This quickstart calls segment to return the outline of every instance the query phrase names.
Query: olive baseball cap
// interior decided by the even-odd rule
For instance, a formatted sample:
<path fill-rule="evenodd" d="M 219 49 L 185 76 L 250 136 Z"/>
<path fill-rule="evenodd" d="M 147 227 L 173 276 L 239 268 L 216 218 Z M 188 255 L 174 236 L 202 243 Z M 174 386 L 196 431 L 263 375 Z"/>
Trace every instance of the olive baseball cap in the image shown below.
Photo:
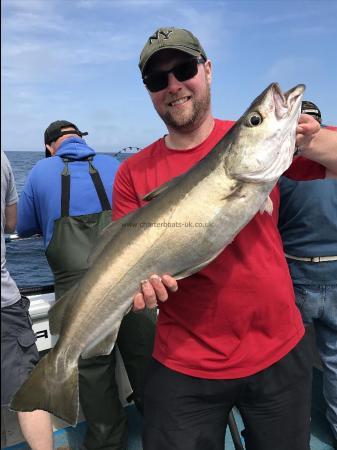
<path fill-rule="evenodd" d="M 140 55 L 139 67 L 141 71 L 142 75 L 144 75 L 147 64 L 154 54 L 165 49 L 173 49 L 182 51 L 193 56 L 201 56 L 207 61 L 207 56 L 198 39 L 188 30 L 172 27 L 160 28 L 151 35 L 147 41 Z"/>
<path fill-rule="evenodd" d="M 67 134 L 76 134 L 81 137 L 89 134 L 86 132 L 81 132 L 76 125 L 68 121 L 64 120 L 59 120 L 54 122 L 49 125 L 45 131 L 44 135 L 44 139 L 45 145 L 50 145 L 54 141 L 55 141 L 60 137 Z M 51 155 L 48 149 L 45 150 L 46 157 L 52 156 Z M 71 128 L 75 129 L 70 131 L 60 131 L 64 128 Z"/>

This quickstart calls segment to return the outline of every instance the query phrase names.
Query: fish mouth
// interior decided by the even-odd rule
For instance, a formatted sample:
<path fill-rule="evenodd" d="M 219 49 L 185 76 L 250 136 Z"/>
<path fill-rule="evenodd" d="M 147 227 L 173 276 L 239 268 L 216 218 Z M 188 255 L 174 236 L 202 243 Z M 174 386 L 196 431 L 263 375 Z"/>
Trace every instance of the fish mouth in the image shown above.
<path fill-rule="evenodd" d="M 299 84 L 284 93 L 283 94 L 278 83 L 273 83 L 273 97 L 275 109 L 275 115 L 278 120 L 286 121 L 287 123 L 282 134 L 283 138 L 279 144 L 279 149 L 273 162 L 269 168 L 264 173 L 265 181 L 271 181 L 281 175 L 290 165 L 294 154 L 296 150 L 295 141 L 295 136 L 291 138 L 293 126 L 296 121 L 296 125 L 301 112 L 301 104 L 302 98 L 305 88 L 305 84 Z"/>
<path fill-rule="evenodd" d="M 303 94 L 306 88 L 304 84 L 299 84 L 290 89 L 283 94 L 278 83 L 275 83 L 273 92 L 275 108 L 275 114 L 278 120 L 286 119 L 288 122 L 288 127 L 287 125 L 288 132 L 291 125 L 294 121 L 298 122 L 298 119 L 301 113 L 301 103 Z M 296 152 L 296 148 L 294 144 L 292 155 Z M 286 132 L 284 135 L 284 140 L 288 137 Z"/>
<path fill-rule="evenodd" d="M 276 117 L 279 119 L 283 119 L 287 116 L 291 117 L 300 111 L 299 105 L 301 101 L 305 88 L 305 84 L 299 84 L 284 93 L 282 93 L 281 89 L 278 83 L 273 83 L 272 85 L 275 110 Z"/>

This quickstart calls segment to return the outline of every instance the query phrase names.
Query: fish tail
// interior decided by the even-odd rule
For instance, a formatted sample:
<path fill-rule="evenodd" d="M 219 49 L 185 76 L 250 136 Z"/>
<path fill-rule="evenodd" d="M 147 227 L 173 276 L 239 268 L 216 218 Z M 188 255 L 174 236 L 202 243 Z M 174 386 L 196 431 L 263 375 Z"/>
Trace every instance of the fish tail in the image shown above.
<path fill-rule="evenodd" d="M 10 409 L 17 411 L 25 411 L 44 410 L 49 412 L 65 421 L 71 425 L 76 425 L 78 417 L 79 407 L 78 376 L 78 368 L 77 363 L 71 364 L 63 359 L 56 353 L 54 348 L 39 361 L 27 379 L 15 394 L 10 405 Z"/>

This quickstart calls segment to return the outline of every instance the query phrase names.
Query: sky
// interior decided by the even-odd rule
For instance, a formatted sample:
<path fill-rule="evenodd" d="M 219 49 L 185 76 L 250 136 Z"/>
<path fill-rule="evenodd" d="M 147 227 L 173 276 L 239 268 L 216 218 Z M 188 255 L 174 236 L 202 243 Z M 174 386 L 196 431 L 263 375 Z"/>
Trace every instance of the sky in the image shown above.
<path fill-rule="evenodd" d="M 313 101 L 320 107 L 324 124 L 337 125 L 337 0 L 271 0 L 267 1 L 173 0 L 1 0 L 2 47 L 1 58 L 1 126 L 1 145 L 3 150 L 44 151 L 43 134 L 50 122 L 63 119 L 75 123 L 80 130 L 90 132 L 85 141 L 97 151 L 115 153 L 128 146 L 143 147 L 165 134 L 165 127 L 157 115 L 141 79 L 138 67 L 139 55 L 148 38 L 157 28 L 174 26 L 188 29 L 198 37 L 213 66 L 212 97 L 213 112 L 216 117 L 237 120 L 258 94 L 272 82 L 278 82 L 284 92 L 300 82 L 308 86 L 303 98 Z"/>

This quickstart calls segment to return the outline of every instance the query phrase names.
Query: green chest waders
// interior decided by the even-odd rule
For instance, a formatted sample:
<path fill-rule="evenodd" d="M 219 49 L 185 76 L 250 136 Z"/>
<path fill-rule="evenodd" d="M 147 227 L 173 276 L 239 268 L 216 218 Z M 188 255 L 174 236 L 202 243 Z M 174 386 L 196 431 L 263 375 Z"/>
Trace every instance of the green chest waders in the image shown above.
<path fill-rule="evenodd" d="M 57 299 L 76 283 L 85 273 L 88 268 L 87 262 L 90 252 L 103 228 L 111 222 L 111 207 L 101 179 L 99 174 L 93 165 L 91 159 L 87 160 L 90 175 L 102 208 L 102 212 L 77 216 L 69 216 L 70 193 L 71 183 L 69 164 L 72 160 L 63 157 L 65 166 L 61 175 L 61 217 L 55 221 L 53 235 L 46 251 L 46 257 L 54 275 L 55 285 L 55 294 Z M 82 202 L 86 202 L 85 197 Z"/>

